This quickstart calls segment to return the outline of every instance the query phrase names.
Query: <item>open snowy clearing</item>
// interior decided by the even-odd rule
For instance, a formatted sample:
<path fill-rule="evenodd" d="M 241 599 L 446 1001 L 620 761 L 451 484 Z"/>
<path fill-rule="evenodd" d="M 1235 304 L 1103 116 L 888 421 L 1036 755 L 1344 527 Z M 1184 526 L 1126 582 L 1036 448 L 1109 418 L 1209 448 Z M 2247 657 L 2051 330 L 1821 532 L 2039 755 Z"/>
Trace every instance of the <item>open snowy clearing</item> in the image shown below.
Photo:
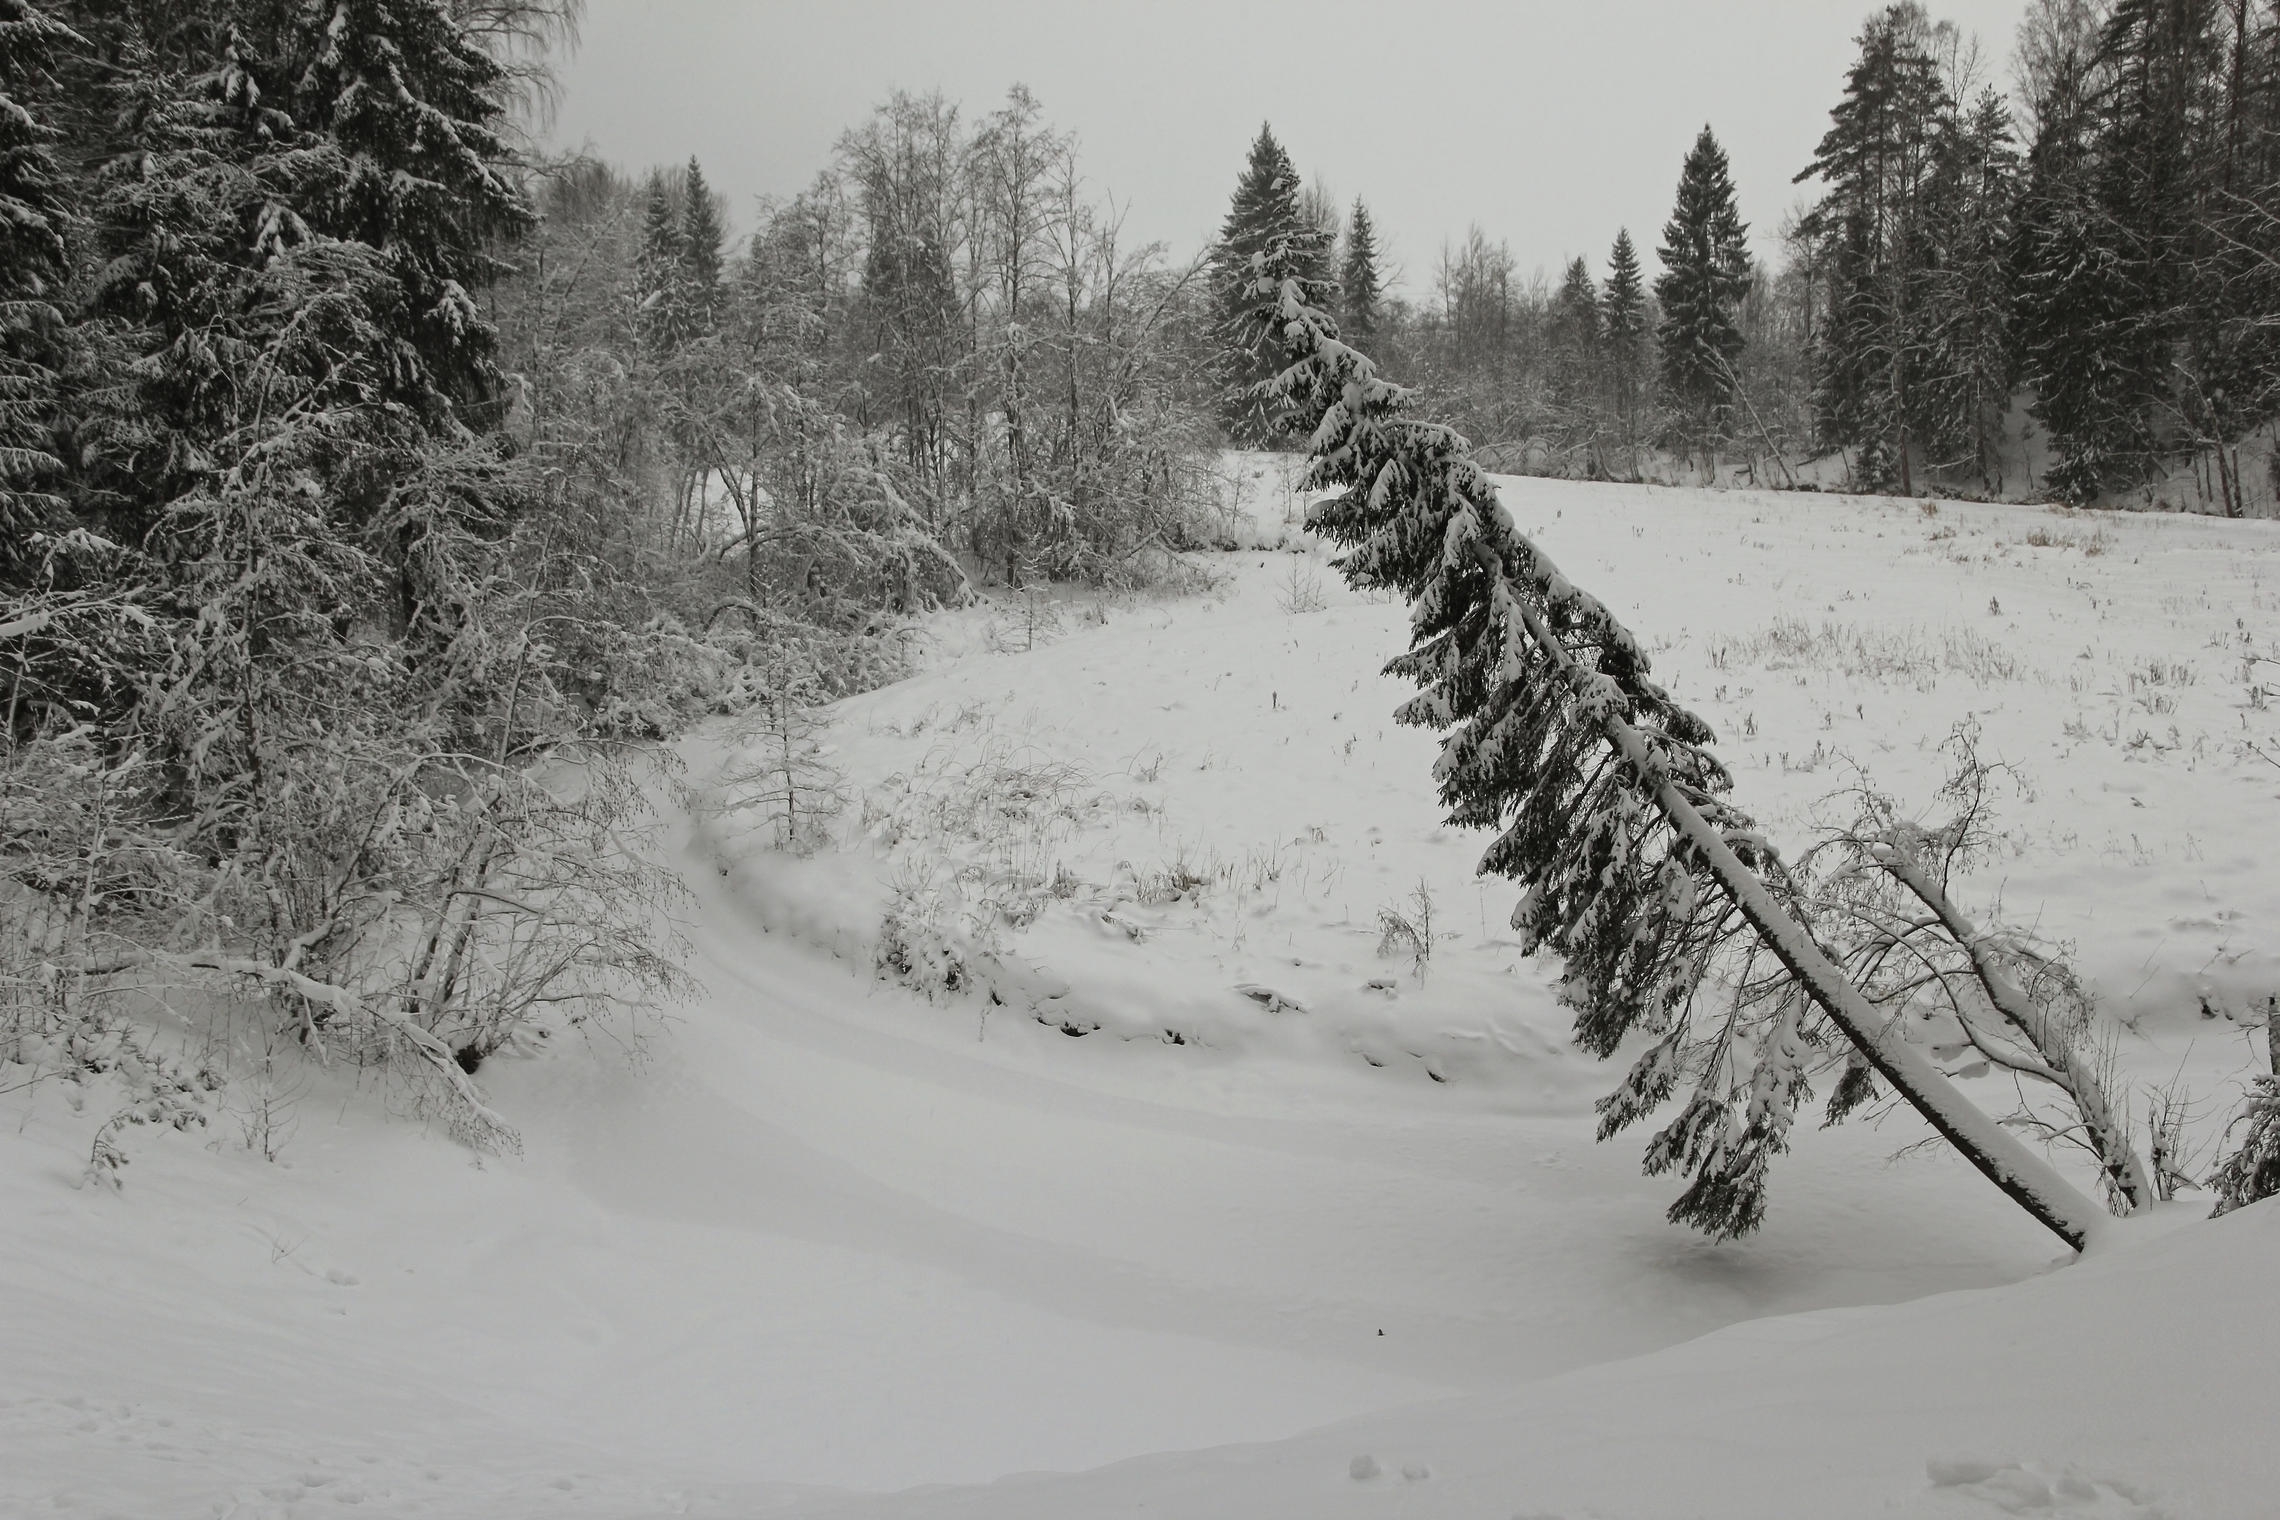
<path fill-rule="evenodd" d="M 1518 955 L 1508 885 L 1471 876 L 1483 840 L 1439 827 L 1429 736 L 1392 725 L 1403 609 L 1357 598 L 1299 541 L 1228 557 L 1208 597 L 986 608 L 943 621 L 930 674 L 839 705 L 826 741 L 846 804 L 812 856 L 764 849 L 738 814 L 675 821 L 700 998 L 645 1026 L 639 1060 L 576 1038 L 480 1074 L 526 1151 L 479 1165 L 331 1072 L 298 1073 L 281 1165 L 248 1153 L 229 1113 L 199 1140 L 137 1134 L 122 1196 L 72 1188 L 94 1124 L 51 1085 L 9 1095 L 0 1201 L 0 1513 L 466 1515 L 1857 1515 L 2256 1516 L 2271 1490 L 2272 1207 L 2203 1228 L 2193 1201 L 2132 1225 L 2093 1261 L 2050 1274 L 2059 1247 L 1950 1155 L 1891 1156 L 1924 1133 L 1909 1115 L 1800 1135 L 1760 1237 L 1717 1246 L 1662 1223 L 1672 1184 L 1638 1176 L 1639 1136 L 1593 1145 L 1590 1103 L 1615 1073 L 1570 1051 L 1549 968 Z M 2017 770 L 2001 856 L 1966 884 L 1969 901 L 2077 946 L 2134 1079 L 2190 1086 L 2207 1143 L 2263 1049 L 2228 1023 L 2278 988 L 2280 706 L 2258 697 L 2280 583 L 2274 524 L 1511 481 L 1512 515 L 1657 649 L 1657 675 L 1718 726 L 1742 803 L 1793 848 L 1852 777 L 1928 805 L 1957 723 Z M 1271 543 L 1286 503 L 1272 461 L 1248 462 Z M 882 948 L 934 997 L 873 976 Z M 728 744 L 717 734 L 687 746 L 698 779 Z"/>

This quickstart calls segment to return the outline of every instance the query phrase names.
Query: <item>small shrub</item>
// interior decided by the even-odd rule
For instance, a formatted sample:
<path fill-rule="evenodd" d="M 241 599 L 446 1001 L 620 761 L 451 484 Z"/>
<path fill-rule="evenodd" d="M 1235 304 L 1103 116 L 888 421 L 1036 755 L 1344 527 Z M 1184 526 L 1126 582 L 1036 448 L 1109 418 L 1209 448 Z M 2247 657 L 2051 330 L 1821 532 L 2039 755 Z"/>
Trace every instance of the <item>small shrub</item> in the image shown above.
<path fill-rule="evenodd" d="M 839 771 L 826 760 L 820 738 L 828 724 L 798 688 L 786 685 L 757 703 L 737 736 L 741 752 L 721 773 L 720 788 L 723 807 L 756 812 L 773 848 L 804 853 L 824 842 L 830 821 L 844 811 L 846 800 Z"/>
<path fill-rule="evenodd" d="M 1327 598 L 1320 578 L 1306 556 L 1294 554 L 1289 557 L 1287 575 L 1276 593 L 1277 606 L 1287 615 L 1303 615 L 1325 610 Z"/>
<path fill-rule="evenodd" d="M 1405 905 L 1383 905 L 1378 912 L 1379 941 L 1376 952 L 1382 957 L 1411 956 L 1413 973 L 1421 983 L 1424 979 L 1432 956 L 1434 940 L 1434 900 L 1427 884 L 1421 879 Z"/>

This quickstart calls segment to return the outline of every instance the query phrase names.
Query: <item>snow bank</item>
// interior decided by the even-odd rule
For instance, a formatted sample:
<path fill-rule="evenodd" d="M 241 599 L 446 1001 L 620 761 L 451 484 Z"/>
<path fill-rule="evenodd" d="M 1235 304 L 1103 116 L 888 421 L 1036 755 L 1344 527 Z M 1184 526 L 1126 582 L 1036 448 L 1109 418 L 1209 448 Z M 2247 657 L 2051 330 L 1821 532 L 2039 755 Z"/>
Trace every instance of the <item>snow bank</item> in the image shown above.
<path fill-rule="evenodd" d="M 1442 1402 L 1329 1427 L 1286 1442 L 1146 1458 L 1077 1477 L 1012 1479 L 981 1489 L 915 1495 L 825 1511 L 848 1520 L 1056 1520 L 1178 1515 L 1184 1520 L 1486 1515 L 1527 1520 L 1820 1520 L 1840 1516 L 2050 1516 L 2065 1520 L 2249 1520 L 2270 1514 L 2280 1483 L 2280 1449 L 2260 1436 L 2272 1386 L 2270 1264 L 2280 1247 L 2280 1210 L 2266 1204 L 2214 1224 L 2151 1232 L 2089 1263 L 2005 1289 L 1940 1296 L 1878 1310 L 1836 1310 L 1738 1325 L 1668 1351 L 1546 1380 L 1512 1393 Z"/>

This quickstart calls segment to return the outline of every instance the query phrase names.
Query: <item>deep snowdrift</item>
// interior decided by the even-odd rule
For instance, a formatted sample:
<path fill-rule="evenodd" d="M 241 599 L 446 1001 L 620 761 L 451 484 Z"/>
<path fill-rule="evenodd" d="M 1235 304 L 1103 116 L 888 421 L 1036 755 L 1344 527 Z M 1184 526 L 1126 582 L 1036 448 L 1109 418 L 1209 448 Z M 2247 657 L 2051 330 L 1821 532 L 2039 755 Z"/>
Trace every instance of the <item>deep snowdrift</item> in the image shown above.
<path fill-rule="evenodd" d="M 1740 1324 L 1670 1350 L 1534 1383 L 1513 1393 L 1440 1402 L 1362 1419 L 1275 1444 L 1143 1458 L 1077 1477 L 1021 1477 L 990 1486 L 803 1511 L 855 1520 L 1029 1520 L 1177 1516 L 1185 1520 L 1262 1520 L 1266 1517 L 1511 1516 L 1516 1520 L 1770 1520 L 1774 1517 L 2036 1515 L 2081 1520 L 2256 1520 L 2274 1513 L 2280 1451 L 2256 1429 L 2274 1394 L 2271 1265 L 2280 1246 L 2280 1210 L 2266 1203 L 2208 1226 L 2127 1241 L 2065 1271 L 2002 1289 L 1937 1296 L 1890 1308 L 1834 1310 Z"/>

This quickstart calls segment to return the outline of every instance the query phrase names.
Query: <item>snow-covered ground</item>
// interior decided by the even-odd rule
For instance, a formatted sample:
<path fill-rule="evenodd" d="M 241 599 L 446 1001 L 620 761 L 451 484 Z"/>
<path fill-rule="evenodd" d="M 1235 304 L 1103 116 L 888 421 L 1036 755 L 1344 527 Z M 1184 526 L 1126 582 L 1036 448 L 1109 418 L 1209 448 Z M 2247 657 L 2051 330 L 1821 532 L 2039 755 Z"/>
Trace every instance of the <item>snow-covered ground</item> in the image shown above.
<path fill-rule="evenodd" d="M 1471 876 L 1482 839 L 1441 829 L 1429 786 L 1433 739 L 1390 723 L 1403 609 L 1349 594 L 1314 548 L 1225 555 L 1211 595 L 998 605 L 943 620 L 927 675 L 839 705 L 825 742 L 845 805 L 812 855 L 763 848 L 749 814 L 705 812 L 676 826 L 699 997 L 644 1022 L 639 1054 L 576 1041 L 480 1073 L 525 1153 L 476 1162 L 338 1071 L 289 1072 L 278 1163 L 245 1148 L 245 1094 L 201 1137 L 135 1135 L 122 1194 L 73 1187 L 94 1125 L 51 1083 L 0 1099 L 0 1514 L 242 1515 L 1385 1516 L 2266 1516 L 2280 1477 L 2268 1429 L 2280 1325 L 2272 1206 L 2206 1225 L 2198 1201 L 2160 1211 L 2079 1265 L 1951 1155 L 1898 1153 L 1923 1133 L 1908 1115 L 1800 1134 L 1760 1236 L 1719 1246 L 1662 1223 L 1670 1183 L 1638 1176 L 1636 1136 L 1594 1146 L 1590 1102 L 1615 1073 L 1570 1051 L 1546 967 L 1518 955 L 1508 885 Z M 2280 987 L 2280 701 L 2271 701 L 2280 526 L 2191 519 L 1509 481 L 1514 518 L 1650 641 L 1660 677 L 1719 726 L 1743 803 L 1792 846 L 1855 780 L 1929 803 L 1955 724 L 2015 768 L 2000 850 L 1965 896 L 2076 947 L 2133 1081 L 2189 1087 L 2205 1145 L 2264 1048 L 2233 1024 Z M 1288 502 L 1270 461 L 1248 462 L 1269 543 Z M 736 742 L 710 733 L 687 746 L 698 777 Z"/>

